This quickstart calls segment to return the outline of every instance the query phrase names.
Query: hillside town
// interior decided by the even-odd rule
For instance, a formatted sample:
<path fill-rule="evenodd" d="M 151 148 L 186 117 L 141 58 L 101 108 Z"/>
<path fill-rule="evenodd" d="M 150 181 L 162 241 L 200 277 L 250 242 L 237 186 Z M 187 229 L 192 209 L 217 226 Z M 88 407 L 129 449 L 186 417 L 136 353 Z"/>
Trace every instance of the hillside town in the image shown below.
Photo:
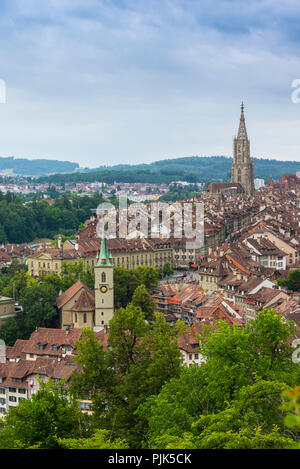
<path fill-rule="evenodd" d="M 189 332 L 180 337 L 178 344 L 186 365 L 198 364 L 202 361 L 198 349 L 197 336 L 203 324 L 212 324 L 219 320 L 242 326 L 256 317 L 259 311 L 271 308 L 297 324 L 299 338 L 300 318 L 300 293 L 278 285 L 277 279 L 289 277 L 289 273 L 300 268 L 300 214 L 299 209 L 300 179 L 292 175 L 285 175 L 278 183 L 271 180 L 267 185 L 246 198 L 241 194 L 228 195 L 227 186 L 212 187 L 202 196 L 205 206 L 204 247 L 192 251 L 185 248 L 186 239 L 162 238 L 105 239 L 105 245 L 104 256 L 112 271 L 114 267 L 133 269 L 139 266 L 161 268 L 168 262 L 174 270 L 173 274 L 161 280 L 150 292 L 155 304 L 155 310 L 163 313 L 167 321 L 173 325 L 179 318 L 188 325 Z M 57 309 L 60 315 L 61 329 L 38 329 L 26 340 L 19 340 L 11 347 L 6 346 L 6 361 L 1 364 L 0 409 L 2 415 L 23 398 L 30 399 L 39 386 L 38 377 L 57 380 L 63 376 L 70 378 L 75 366 L 71 359 L 72 354 L 76 353 L 74 342 L 80 338 L 82 327 L 93 327 L 102 344 L 107 347 L 108 325 L 113 313 L 113 278 L 103 279 L 99 253 L 104 243 L 97 235 L 97 218 L 92 216 L 78 232 L 76 239 L 63 242 L 59 239 L 56 249 L 41 245 L 34 250 L 27 245 L 2 245 L 0 251 L 1 267 L 8 267 L 13 260 L 27 264 L 29 273 L 34 277 L 61 271 L 63 262 L 75 264 L 82 260 L 86 268 L 100 269 L 98 277 L 109 293 L 108 305 L 99 306 L 105 313 L 97 318 L 101 293 L 90 289 L 80 280 L 57 298 Z M 17 314 L 14 298 L 0 296 L 0 324 Z M 89 403 L 87 399 L 79 404 L 84 409 L 88 409 Z"/>
<path fill-rule="evenodd" d="M 149 285 L 142 295 L 150 297 L 154 312 L 162 314 L 166 323 L 174 329 L 179 320 L 185 325 L 185 332 L 178 335 L 177 346 L 181 355 L 181 366 L 200 366 L 204 361 L 199 342 L 203 330 L 222 321 L 231 326 L 242 328 L 257 318 L 260 311 L 271 310 L 296 325 L 296 337 L 300 338 L 300 290 L 291 288 L 283 282 L 300 269 L 300 174 L 285 174 L 277 182 L 270 178 L 266 185 L 255 188 L 253 163 L 251 159 L 242 103 L 238 134 L 234 142 L 234 154 L 231 183 L 213 182 L 195 198 L 165 203 L 163 207 L 167 216 L 152 216 L 155 210 L 159 212 L 154 198 L 129 210 L 117 205 L 92 214 L 78 230 L 73 238 L 65 239 L 58 233 L 57 242 L 2 244 L 0 248 L 0 268 L 4 271 L 15 265 L 25 266 L 29 276 L 26 281 L 30 284 L 30 279 L 58 278 L 62 276 L 66 265 L 75 267 L 82 264 L 83 272 L 90 272 L 94 281 L 93 289 L 79 277 L 67 288 L 59 291 L 54 304 L 59 326 L 49 328 L 37 324 L 27 339 L 19 338 L 11 345 L 0 343 L 0 415 L 3 417 L 23 400 L 31 400 L 46 381 L 58 383 L 63 379 L 68 387 L 74 373 L 81 373 L 81 367 L 76 361 L 78 343 L 87 329 L 92 330 L 103 350 L 110 351 L 110 325 L 116 313 L 115 294 L 116 272 L 133 271 L 140 268 L 162 273 L 158 282 Z M 181 212 L 187 204 L 203 206 L 202 243 L 195 246 L 190 244 L 195 224 L 195 213 L 180 226 Z M 8 297 L 0 293 L 0 329 L 24 310 L 14 296 Z M 80 397 L 78 404 L 80 411 L 89 415 L 94 411 L 92 401 L 88 394 Z M 118 187 L 115 195 L 128 198 L 128 192 L 125 185 Z M 136 202 L 144 200 L 136 186 Z M 115 222 L 115 233 L 111 234 L 108 229 L 111 222 Z M 122 234 L 124 219 L 127 227 L 126 235 Z"/>

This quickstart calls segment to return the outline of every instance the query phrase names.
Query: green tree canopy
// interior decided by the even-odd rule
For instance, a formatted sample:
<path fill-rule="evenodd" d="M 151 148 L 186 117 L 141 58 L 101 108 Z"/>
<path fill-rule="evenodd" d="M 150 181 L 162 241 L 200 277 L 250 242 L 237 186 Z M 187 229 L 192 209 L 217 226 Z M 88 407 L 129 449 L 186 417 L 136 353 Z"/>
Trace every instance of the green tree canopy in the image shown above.
<path fill-rule="evenodd" d="M 130 303 L 126 308 L 121 308 L 115 312 L 114 316 L 109 325 L 110 331 L 108 341 L 108 349 L 104 350 L 98 343 L 92 331 L 87 332 L 77 345 L 79 352 L 74 359 L 82 367 L 82 373 L 74 373 L 72 377 L 72 389 L 75 394 L 82 393 L 91 397 L 93 402 L 94 417 L 98 428 L 110 429 L 114 438 L 126 439 L 131 447 L 140 447 L 145 431 L 145 420 L 134 413 L 144 400 L 152 394 L 157 394 L 165 383 L 173 377 L 179 376 L 182 360 L 181 354 L 177 344 L 178 335 L 185 331 L 185 326 L 179 321 L 174 327 L 167 324 L 162 314 L 157 314 L 153 323 L 148 324 L 141 309 Z"/>
<path fill-rule="evenodd" d="M 24 449 L 32 447 L 36 447 L 42 449 L 53 449 L 61 447 L 57 438 L 72 438 L 89 437 L 89 432 L 88 417 L 81 412 L 78 407 L 78 402 L 68 395 L 65 386 L 65 382 L 63 379 L 60 383 L 55 384 L 51 381 L 41 384 L 40 390 L 33 396 L 31 400 L 24 399 L 19 402 L 18 406 L 10 409 L 5 418 L 4 424 L 0 431 L 0 449 Z"/>
<path fill-rule="evenodd" d="M 300 269 L 295 269 L 289 273 L 288 277 L 284 279 L 278 278 L 277 282 L 280 286 L 284 286 L 293 291 L 300 291 Z"/>
<path fill-rule="evenodd" d="M 204 327 L 200 339 L 200 352 L 205 360 L 199 367 L 193 366 L 181 370 L 180 376 L 169 380 L 161 390 L 159 394 L 150 396 L 138 409 L 137 413 L 148 421 L 148 431 L 147 436 L 151 444 L 155 444 L 158 437 L 167 434 L 172 437 L 181 438 L 184 432 L 190 433 L 193 424 L 199 415 L 209 415 L 225 411 L 229 402 L 237 399 L 242 388 L 255 385 L 258 380 L 275 381 L 287 387 L 300 384 L 300 372 L 299 365 L 291 360 L 293 349 L 289 343 L 295 332 L 295 324 L 286 320 L 272 310 L 264 310 L 252 321 L 244 327 L 232 326 L 222 321 L 217 322 L 214 326 Z"/>
<path fill-rule="evenodd" d="M 154 314 L 155 304 L 152 297 L 148 292 L 144 284 L 142 284 L 136 288 L 132 297 L 132 304 L 135 306 L 139 306 L 143 312 L 145 316 L 145 317 L 148 321 L 152 321 L 154 318 Z"/>

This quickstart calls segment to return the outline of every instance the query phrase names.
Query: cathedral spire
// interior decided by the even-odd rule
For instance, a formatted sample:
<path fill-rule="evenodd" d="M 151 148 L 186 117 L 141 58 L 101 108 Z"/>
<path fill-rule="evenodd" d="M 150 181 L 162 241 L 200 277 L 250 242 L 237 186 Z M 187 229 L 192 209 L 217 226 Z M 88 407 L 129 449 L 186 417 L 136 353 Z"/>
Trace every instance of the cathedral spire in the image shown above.
<path fill-rule="evenodd" d="M 244 112 L 244 104 L 242 101 L 241 106 L 241 110 L 240 119 L 237 137 L 234 139 L 233 160 L 231 182 L 238 183 L 242 185 L 244 189 L 247 194 L 253 194 L 254 190 L 254 165 L 253 161 L 250 156 L 250 143 L 247 134 Z"/>
<path fill-rule="evenodd" d="M 244 111 L 244 104 L 242 101 L 241 107 L 241 111 L 239 127 L 238 132 L 237 138 L 240 139 L 247 139 L 247 133 L 245 120 Z"/>

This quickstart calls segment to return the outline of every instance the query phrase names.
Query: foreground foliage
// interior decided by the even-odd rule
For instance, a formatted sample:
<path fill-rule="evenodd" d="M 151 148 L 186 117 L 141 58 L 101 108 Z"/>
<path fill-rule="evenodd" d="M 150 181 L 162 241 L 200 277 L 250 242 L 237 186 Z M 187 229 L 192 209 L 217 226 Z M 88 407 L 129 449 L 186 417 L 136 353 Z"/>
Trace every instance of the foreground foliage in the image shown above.
<path fill-rule="evenodd" d="M 117 310 L 110 324 L 108 347 L 103 348 L 92 328 L 83 330 L 81 338 L 76 345 L 78 353 L 74 359 L 81 368 L 81 372 L 73 373 L 67 396 L 64 385 L 44 384 L 32 401 L 21 402 L 18 407 L 9 411 L 0 431 L 0 448 L 27 448 L 112 449 L 135 448 L 170 449 L 280 449 L 299 448 L 300 435 L 300 366 L 291 359 L 294 351 L 291 341 L 295 334 L 295 324 L 286 320 L 271 310 L 263 310 L 254 321 L 242 327 L 231 326 L 221 320 L 213 326 L 204 327 L 199 337 L 201 354 L 205 360 L 200 366 L 183 366 L 181 353 L 177 344 L 178 336 L 184 333 L 187 328 L 180 321 L 172 327 L 165 320 L 162 314 L 156 314 L 152 322 L 145 321 L 145 316 L 140 307 L 130 303 L 127 307 Z M 93 404 L 91 416 L 79 412 L 77 402 L 79 398 L 89 398 Z"/>

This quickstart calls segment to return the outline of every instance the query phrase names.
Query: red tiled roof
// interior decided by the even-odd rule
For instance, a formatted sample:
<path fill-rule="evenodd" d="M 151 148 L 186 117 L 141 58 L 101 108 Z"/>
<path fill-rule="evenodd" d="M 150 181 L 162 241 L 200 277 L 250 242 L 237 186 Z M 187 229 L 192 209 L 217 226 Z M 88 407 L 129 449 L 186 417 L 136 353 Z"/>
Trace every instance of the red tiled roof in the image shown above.
<path fill-rule="evenodd" d="M 92 293 L 92 291 L 83 283 L 79 280 L 75 283 L 68 289 L 59 296 L 56 301 L 57 306 L 59 309 L 63 307 L 69 300 L 73 298 L 73 296 L 77 293 L 82 289 L 86 290 Z"/>
<path fill-rule="evenodd" d="M 75 304 L 72 309 L 74 311 L 93 311 L 95 308 L 95 302 L 91 297 L 86 291 L 87 290 L 83 290 L 80 295 L 76 303 Z"/>

